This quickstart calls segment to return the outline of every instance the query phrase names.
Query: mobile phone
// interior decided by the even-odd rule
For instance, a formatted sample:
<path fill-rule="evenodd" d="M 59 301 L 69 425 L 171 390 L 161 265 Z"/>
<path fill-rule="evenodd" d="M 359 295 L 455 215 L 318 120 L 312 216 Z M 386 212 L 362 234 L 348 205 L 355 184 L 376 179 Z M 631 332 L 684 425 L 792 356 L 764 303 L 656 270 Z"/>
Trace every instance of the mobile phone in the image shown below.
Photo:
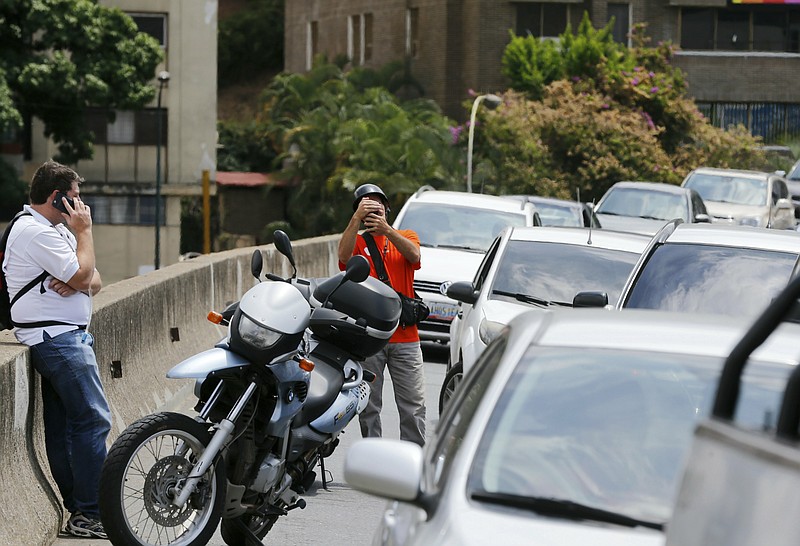
<path fill-rule="evenodd" d="M 74 208 L 74 201 L 72 198 L 68 197 L 66 193 L 62 192 L 58 192 L 53 200 L 52 204 L 55 208 L 64 213 L 69 214 L 69 213 L 66 207 L 63 203 L 62 198 L 66 198 L 70 206 Z"/>

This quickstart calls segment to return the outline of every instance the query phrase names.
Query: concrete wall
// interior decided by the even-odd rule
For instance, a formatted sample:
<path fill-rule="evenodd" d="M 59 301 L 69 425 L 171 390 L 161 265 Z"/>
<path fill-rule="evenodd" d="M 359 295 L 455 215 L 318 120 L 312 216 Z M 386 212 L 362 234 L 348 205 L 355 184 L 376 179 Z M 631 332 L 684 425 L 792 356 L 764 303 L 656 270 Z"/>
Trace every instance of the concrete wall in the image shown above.
<path fill-rule="evenodd" d="M 249 266 L 254 247 L 212 254 L 109 285 L 95 297 L 92 321 L 89 328 L 96 338 L 95 349 L 101 376 L 113 413 L 113 423 L 109 446 L 125 427 L 140 417 L 159 410 L 172 408 L 191 392 L 192 381 L 166 379 L 165 374 L 171 366 L 200 351 L 211 347 L 226 334 L 224 329 L 208 322 L 205 318 L 209 310 L 221 310 L 255 284 Z M 23 536 L 25 544 L 52 544 L 62 524 L 62 509 L 55 487 L 50 478 L 44 448 L 38 375 L 30 368 L 28 348 L 17 343 L 9 331 L 0 334 L 0 515 L 0 545 L 17 546 Z M 336 253 L 338 236 L 326 236 L 294 243 L 295 257 L 299 275 L 305 277 L 323 277 L 338 271 Z M 288 261 L 270 246 L 258 247 L 264 251 L 264 270 L 286 277 L 292 272 Z M 119 362 L 123 377 L 112 379 L 111 362 Z"/>

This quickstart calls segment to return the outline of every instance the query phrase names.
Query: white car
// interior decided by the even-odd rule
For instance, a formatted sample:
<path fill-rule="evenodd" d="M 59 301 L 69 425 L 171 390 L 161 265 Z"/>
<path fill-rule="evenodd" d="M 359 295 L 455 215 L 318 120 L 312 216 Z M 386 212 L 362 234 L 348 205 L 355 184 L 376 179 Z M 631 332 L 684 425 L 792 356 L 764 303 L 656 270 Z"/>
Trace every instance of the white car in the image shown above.
<path fill-rule="evenodd" d="M 603 295 L 598 303 L 616 302 L 628 276 L 651 238 L 638 234 L 585 228 L 553 227 L 509 228 L 492 244 L 472 282 L 451 283 L 447 293 L 460 302 L 460 310 L 451 325 L 449 368 L 440 393 L 440 412 L 462 379 L 490 341 L 514 316 L 532 308 L 572 307 L 575 294 L 589 290 Z"/>
<path fill-rule="evenodd" d="M 421 342 L 449 343 L 450 324 L 458 309 L 457 302 L 446 296 L 442 284 L 454 281 L 471 279 L 494 238 L 508 225 L 521 226 L 541 225 L 541 221 L 534 205 L 490 195 L 436 190 L 429 186 L 424 186 L 408 199 L 398 214 L 393 224 L 394 229 L 412 229 L 418 234 L 421 246 L 421 268 L 415 272 L 414 288 L 430 309 L 430 316 L 418 326 Z"/>
<path fill-rule="evenodd" d="M 711 168 L 698 168 L 689 173 L 682 183 L 682 187 L 694 189 L 700 194 L 714 222 L 755 227 L 779 229 L 795 229 L 795 210 L 787 186 L 786 180 L 778 174 L 755 171 Z"/>
<path fill-rule="evenodd" d="M 374 438 L 358 440 L 347 450 L 344 477 L 353 488 L 390 500 L 373 538 L 374 545 L 439 546 L 529 545 L 662 546 L 673 511 L 675 496 L 697 423 L 711 412 L 718 378 L 726 358 L 747 330 L 750 321 L 726 317 L 633 310 L 614 313 L 596 308 L 523 313 L 512 320 L 484 351 L 439 420 L 435 433 L 422 448 L 409 442 Z M 753 355 L 743 378 L 736 422 L 749 430 L 774 429 L 786 380 L 798 363 L 800 326 L 785 322 Z"/>

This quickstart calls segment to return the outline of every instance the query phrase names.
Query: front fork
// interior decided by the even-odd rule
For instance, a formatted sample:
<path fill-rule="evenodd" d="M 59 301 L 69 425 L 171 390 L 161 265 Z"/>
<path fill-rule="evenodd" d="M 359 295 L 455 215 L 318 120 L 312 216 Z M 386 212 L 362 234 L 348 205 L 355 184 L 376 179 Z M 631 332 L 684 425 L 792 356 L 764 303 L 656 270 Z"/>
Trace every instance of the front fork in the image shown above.
<path fill-rule="evenodd" d="M 208 445 L 179 489 L 178 494 L 171 503 L 179 508 L 183 507 L 191 495 L 196 489 L 197 485 L 202 477 L 214 462 L 219 452 L 225 447 L 235 428 L 235 423 L 252 397 L 257 388 L 256 382 L 251 382 L 227 416 L 216 425 L 216 429 Z M 214 403 L 221 393 L 223 382 L 220 380 L 200 415 L 204 420 L 210 412 Z M 177 455 L 184 455 L 187 450 L 186 445 L 179 445 Z"/>

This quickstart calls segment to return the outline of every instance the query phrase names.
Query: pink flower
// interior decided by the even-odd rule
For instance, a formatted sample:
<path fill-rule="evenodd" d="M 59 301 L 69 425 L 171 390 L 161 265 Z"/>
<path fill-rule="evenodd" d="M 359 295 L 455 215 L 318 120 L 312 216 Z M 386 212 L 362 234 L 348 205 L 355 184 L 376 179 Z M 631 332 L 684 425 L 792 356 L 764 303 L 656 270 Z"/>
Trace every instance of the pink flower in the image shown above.
<path fill-rule="evenodd" d="M 659 90 L 659 89 L 657 86 L 653 86 L 650 90 L 650 91 L 652 94 L 656 94 Z"/>
<path fill-rule="evenodd" d="M 641 68 L 643 67 L 637 66 L 633 68 L 634 72 L 639 72 L 643 69 Z"/>
<path fill-rule="evenodd" d="M 634 78 L 631 80 L 631 84 L 634 86 L 638 85 L 639 84 L 639 80 L 638 78 Z"/>
<path fill-rule="evenodd" d="M 452 127 L 449 128 L 451 133 L 452 141 L 453 144 L 457 144 L 459 140 L 461 132 L 462 132 L 463 128 L 463 126 L 459 125 Z"/>
<path fill-rule="evenodd" d="M 651 78 L 655 77 L 655 73 L 651 71 L 648 74 L 649 77 Z"/>

